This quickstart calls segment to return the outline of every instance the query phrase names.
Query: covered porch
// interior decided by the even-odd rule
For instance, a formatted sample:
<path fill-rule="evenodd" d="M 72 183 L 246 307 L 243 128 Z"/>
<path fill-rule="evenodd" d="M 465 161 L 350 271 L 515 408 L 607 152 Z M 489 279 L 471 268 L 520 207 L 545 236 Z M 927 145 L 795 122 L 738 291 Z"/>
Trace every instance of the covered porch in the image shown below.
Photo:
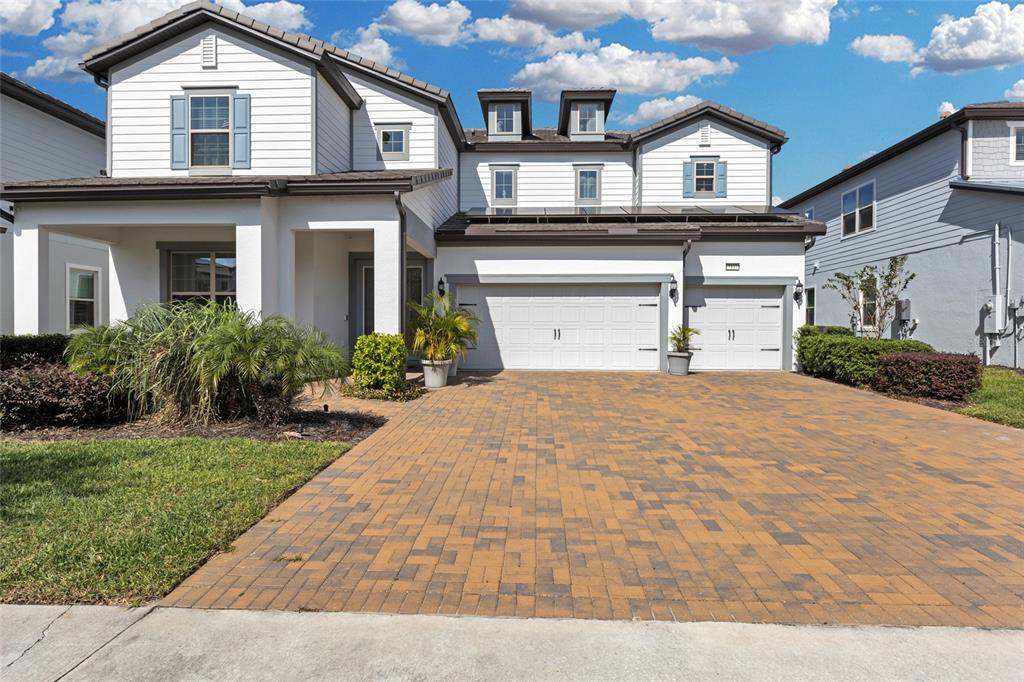
<path fill-rule="evenodd" d="M 65 312 L 48 274 L 49 234 L 56 233 L 96 240 L 109 245 L 109 282 L 97 291 L 103 320 L 113 322 L 130 317 L 141 304 L 196 299 L 235 300 L 240 308 L 263 315 L 278 314 L 319 327 L 335 342 L 350 348 L 358 336 L 369 332 L 402 333 L 408 322 L 407 301 L 419 301 L 431 286 L 435 248 L 430 225 L 402 203 L 404 191 L 361 194 L 290 196 L 282 193 L 234 198 L 171 198 L 110 201 L 75 200 L 18 202 L 14 228 L 15 333 L 64 331 Z"/>

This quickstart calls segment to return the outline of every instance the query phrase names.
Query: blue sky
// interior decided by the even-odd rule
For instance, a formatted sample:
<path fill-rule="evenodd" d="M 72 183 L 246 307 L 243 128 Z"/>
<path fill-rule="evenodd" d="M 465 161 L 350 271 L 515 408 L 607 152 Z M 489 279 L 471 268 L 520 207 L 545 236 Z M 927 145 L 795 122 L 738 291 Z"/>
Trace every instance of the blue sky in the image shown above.
<path fill-rule="evenodd" d="M 534 89 L 535 126 L 554 125 L 559 89 L 572 86 L 609 85 L 620 90 L 612 109 L 612 128 L 639 127 L 703 98 L 712 99 L 784 128 L 791 139 L 776 158 L 774 194 L 786 198 L 935 121 L 943 101 L 958 107 L 971 102 L 1024 97 L 1024 2 L 851 2 L 844 0 L 705 0 L 699 3 L 672 3 L 643 0 L 591 0 L 585 3 L 555 0 L 467 1 L 316 2 L 224 0 L 223 4 L 285 29 L 302 31 L 391 65 L 451 91 L 464 126 L 481 125 L 476 89 L 516 85 Z M 76 70 L 80 56 L 90 47 L 165 13 L 181 0 L 5 0 L 1 7 L 0 61 L 3 69 L 95 115 L 104 115 L 104 93 Z"/>

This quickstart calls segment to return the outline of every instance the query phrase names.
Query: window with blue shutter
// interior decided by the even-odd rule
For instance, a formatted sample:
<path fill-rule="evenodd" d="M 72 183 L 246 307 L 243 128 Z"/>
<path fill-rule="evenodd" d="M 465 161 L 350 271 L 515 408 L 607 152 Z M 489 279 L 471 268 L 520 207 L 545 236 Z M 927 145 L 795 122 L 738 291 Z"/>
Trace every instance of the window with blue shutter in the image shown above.
<path fill-rule="evenodd" d="M 171 151 L 170 158 L 170 167 L 174 170 L 188 170 L 188 133 L 187 98 L 183 95 L 170 97 L 170 119 L 171 123 L 170 140 Z"/>
<path fill-rule="evenodd" d="M 723 161 L 716 161 L 715 197 L 727 197 L 727 162 Z"/>
<path fill-rule="evenodd" d="M 233 145 L 233 168 L 240 169 L 249 169 L 251 165 L 251 133 L 250 94 L 238 94 L 233 97 L 232 101 L 233 111 L 232 139 Z"/>
<path fill-rule="evenodd" d="M 683 198 L 692 198 L 695 196 L 694 183 L 694 163 L 691 161 L 685 161 L 683 167 Z"/>

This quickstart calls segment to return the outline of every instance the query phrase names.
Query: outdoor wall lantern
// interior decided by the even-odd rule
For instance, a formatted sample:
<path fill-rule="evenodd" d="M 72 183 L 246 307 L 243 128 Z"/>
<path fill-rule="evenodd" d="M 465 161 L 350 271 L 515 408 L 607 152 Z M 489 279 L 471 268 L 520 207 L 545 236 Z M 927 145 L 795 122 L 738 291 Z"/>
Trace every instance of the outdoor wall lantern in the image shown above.
<path fill-rule="evenodd" d="M 437 285 L 437 289 L 440 296 L 444 296 L 446 292 L 445 285 L 443 278 L 439 278 Z"/>
<path fill-rule="evenodd" d="M 673 275 L 670 284 L 669 295 L 671 299 L 675 299 L 678 293 L 678 282 Z"/>
<path fill-rule="evenodd" d="M 798 280 L 795 285 L 794 292 L 794 300 L 800 303 L 804 290 L 804 286 L 802 282 Z"/>

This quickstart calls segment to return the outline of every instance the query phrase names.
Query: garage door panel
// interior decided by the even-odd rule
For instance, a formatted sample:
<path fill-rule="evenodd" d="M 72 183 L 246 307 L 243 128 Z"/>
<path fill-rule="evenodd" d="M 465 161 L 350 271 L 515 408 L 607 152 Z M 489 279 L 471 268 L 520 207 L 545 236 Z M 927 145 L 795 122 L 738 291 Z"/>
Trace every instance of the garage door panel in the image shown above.
<path fill-rule="evenodd" d="M 701 332 L 693 342 L 694 355 L 691 365 L 694 369 L 781 369 L 782 325 L 782 287 L 748 287 L 708 286 L 691 288 L 685 293 L 687 324 Z"/>

